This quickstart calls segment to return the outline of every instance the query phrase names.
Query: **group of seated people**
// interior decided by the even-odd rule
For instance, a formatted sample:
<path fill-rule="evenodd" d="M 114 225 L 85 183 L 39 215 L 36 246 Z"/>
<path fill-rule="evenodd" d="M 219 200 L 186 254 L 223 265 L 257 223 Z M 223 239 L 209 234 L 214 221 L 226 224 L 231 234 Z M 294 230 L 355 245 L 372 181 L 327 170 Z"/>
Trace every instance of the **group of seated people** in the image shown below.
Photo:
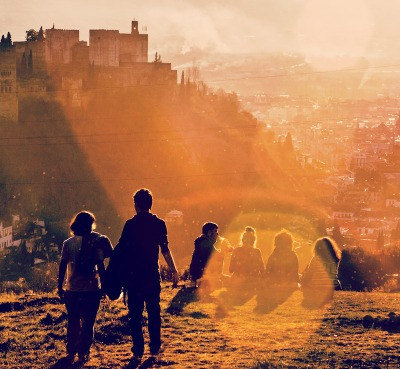
<path fill-rule="evenodd" d="M 203 227 L 203 233 L 195 242 L 195 246 L 190 267 L 190 272 L 193 283 L 198 286 L 205 282 L 208 287 L 212 284 L 216 285 L 220 280 L 231 294 L 246 296 L 257 294 L 259 304 L 265 302 L 269 296 L 280 294 L 289 294 L 300 287 L 303 292 L 305 305 L 322 305 L 332 299 L 334 290 L 340 288 L 340 283 L 338 279 L 338 270 L 341 254 L 337 245 L 330 237 L 322 237 L 315 241 L 313 248 L 313 255 L 306 269 L 300 275 L 298 258 L 293 248 L 293 238 L 291 234 L 284 230 L 276 234 L 274 238 L 274 248 L 264 267 L 261 251 L 257 246 L 257 237 L 255 228 L 247 226 L 241 235 L 239 247 L 233 249 L 223 238 L 218 236 L 218 226 L 214 223 L 206 223 Z M 229 271 L 230 275 L 222 275 L 223 256 L 231 252 Z"/>

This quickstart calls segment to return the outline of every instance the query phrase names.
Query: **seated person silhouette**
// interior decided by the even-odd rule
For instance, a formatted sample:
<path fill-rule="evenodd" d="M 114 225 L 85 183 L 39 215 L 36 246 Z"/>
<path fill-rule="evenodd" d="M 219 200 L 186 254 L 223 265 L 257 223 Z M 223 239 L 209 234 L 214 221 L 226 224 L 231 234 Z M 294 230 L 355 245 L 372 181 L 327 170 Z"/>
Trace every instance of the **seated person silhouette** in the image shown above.
<path fill-rule="evenodd" d="M 220 279 L 222 272 L 223 257 L 220 251 L 217 250 L 214 246 L 218 238 L 218 225 L 209 221 L 202 226 L 202 234 L 194 241 L 194 249 L 189 269 L 190 274 L 193 287 L 198 287 L 201 285 L 203 290 L 208 293 L 220 285 Z"/>
<path fill-rule="evenodd" d="M 265 283 L 259 289 L 257 299 L 257 304 L 256 311 L 261 312 L 271 311 L 284 302 L 291 295 L 294 290 L 298 288 L 299 277 L 298 270 L 298 259 L 296 254 L 293 250 L 293 239 L 291 234 L 284 230 L 275 235 L 274 242 L 274 248 L 267 261 L 265 273 Z"/>
<path fill-rule="evenodd" d="M 293 250 L 293 239 L 291 234 L 286 231 L 281 231 L 274 237 L 274 248 L 267 262 L 265 271 L 266 281 L 266 285 L 272 287 L 279 287 L 293 289 L 297 289 L 299 280 L 298 269 L 298 259 L 296 254 Z"/>
<path fill-rule="evenodd" d="M 303 274 L 301 280 L 301 285 L 304 295 L 304 300 L 303 304 L 308 307 L 320 307 L 332 300 L 335 289 L 341 289 L 338 277 L 338 269 L 341 257 L 341 253 L 336 243 L 328 237 L 324 237 L 317 240 L 314 245 L 314 254 L 309 264 Z"/>
<path fill-rule="evenodd" d="M 231 255 L 234 248 L 231 245 L 228 239 L 219 235 L 215 244 L 214 243 L 214 248 L 220 253 L 223 260 L 222 261 L 222 268 L 223 278 L 228 278 L 229 280 L 229 263 L 227 263 L 227 258 Z"/>
<path fill-rule="evenodd" d="M 247 226 L 241 236 L 241 245 L 233 250 L 229 270 L 232 274 L 228 288 L 234 298 L 243 302 L 244 302 L 254 296 L 256 289 L 259 284 L 264 273 L 263 262 L 260 249 L 256 248 L 256 244 L 257 238 L 255 229 L 251 227 Z"/>

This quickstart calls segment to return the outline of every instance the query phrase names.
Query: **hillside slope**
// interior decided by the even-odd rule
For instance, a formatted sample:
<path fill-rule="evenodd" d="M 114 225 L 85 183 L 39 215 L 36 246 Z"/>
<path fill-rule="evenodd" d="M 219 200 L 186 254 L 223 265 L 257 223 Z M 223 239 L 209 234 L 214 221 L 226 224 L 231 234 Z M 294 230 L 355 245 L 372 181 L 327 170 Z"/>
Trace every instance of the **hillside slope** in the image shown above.
<path fill-rule="evenodd" d="M 249 114 L 241 110 L 236 95 L 210 92 L 205 85 L 190 85 L 179 86 L 145 86 L 119 91 L 88 91 L 86 108 L 77 111 L 54 100 L 29 98 L 20 102 L 20 124 L 1 126 L 2 140 L 0 146 L 0 197 L 5 205 L 0 207 L 1 216 L 18 213 L 23 215 L 40 216 L 67 226 L 69 220 L 76 211 L 86 209 L 94 211 L 98 219 L 98 230 L 108 234 L 115 243 L 120 233 L 124 220 L 133 214 L 132 193 L 140 187 L 149 187 L 155 194 L 154 211 L 162 216 L 172 209 L 184 211 L 185 231 L 178 236 L 181 244 L 190 242 L 197 233 L 201 224 L 211 218 L 225 228 L 239 213 L 266 209 L 288 203 L 292 213 L 303 208 L 301 187 L 290 173 L 295 159 L 279 151 L 260 123 Z"/>

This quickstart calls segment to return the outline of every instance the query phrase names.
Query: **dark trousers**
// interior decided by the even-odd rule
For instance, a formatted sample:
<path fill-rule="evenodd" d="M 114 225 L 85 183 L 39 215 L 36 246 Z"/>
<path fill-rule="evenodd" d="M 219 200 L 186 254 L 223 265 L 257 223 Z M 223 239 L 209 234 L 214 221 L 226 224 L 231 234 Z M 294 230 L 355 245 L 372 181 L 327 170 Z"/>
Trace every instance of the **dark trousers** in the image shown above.
<path fill-rule="evenodd" d="M 144 305 L 146 302 L 146 308 L 148 315 L 148 328 L 150 339 L 150 351 L 157 351 L 161 344 L 161 327 L 160 304 L 160 284 L 158 282 L 147 286 L 133 287 L 128 288 L 128 305 L 133 344 L 132 351 L 135 356 L 142 356 L 144 352 L 144 342 L 142 324 Z"/>
<path fill-rule="evenodd" d="M 94 325 L 101 298 L 101 291 L 89 291 L 79 292 L 67 291 L 65 294 L 65 302 L 68 316 L 67 331 L 67 352 L 69 355 L 73 355 L 77 353 L 81 356 L 88 354 L 93 341 L 94 331 Z"/>

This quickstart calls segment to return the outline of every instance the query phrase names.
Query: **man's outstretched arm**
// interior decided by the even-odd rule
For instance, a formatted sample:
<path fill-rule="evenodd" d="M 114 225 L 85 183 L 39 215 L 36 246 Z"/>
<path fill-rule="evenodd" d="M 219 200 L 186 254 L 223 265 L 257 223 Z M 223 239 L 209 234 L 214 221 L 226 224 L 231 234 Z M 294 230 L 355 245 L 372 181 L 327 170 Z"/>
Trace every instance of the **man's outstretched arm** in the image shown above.
<path fill-rule="evenodd" d="M 163 252 L 162 253 L 164 258 L 169 268 L 172 272 L 173 274 L 172 279 L 173 277 L 173 287 L 176 287 L 178 283 L 179 279 L 179 275 L 177 271 L 173 257 L 169 249 Z"/>

